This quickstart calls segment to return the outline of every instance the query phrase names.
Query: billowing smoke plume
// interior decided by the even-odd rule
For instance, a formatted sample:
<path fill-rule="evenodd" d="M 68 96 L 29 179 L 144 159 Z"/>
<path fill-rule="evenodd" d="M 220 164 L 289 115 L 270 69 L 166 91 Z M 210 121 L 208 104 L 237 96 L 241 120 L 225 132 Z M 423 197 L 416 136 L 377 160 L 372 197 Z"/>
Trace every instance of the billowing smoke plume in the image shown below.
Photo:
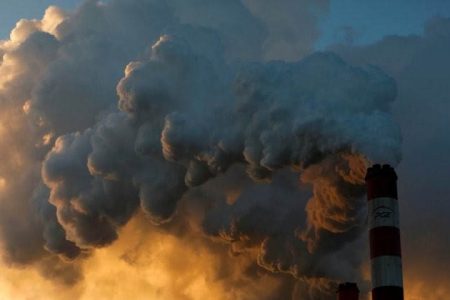
<path fill-rule="evenodd" d="M 215 263 L 209 284 L 233 285 L 234 299 L 314 299 L 332 297 L 336 281 L 363 279 L 361 268 L 364 222 L 364 173 L 369 161 L 399 163 L 401 135 L 388 110 L 396 95 L 395 81 L 376 67 L 352 67 L 332 53 L 316 53 L 297 61 L 309 51 L 312 44 L 281 46 L 277 43 L 290 43 L 279 33 L 293 27 L 261 12 L 269 5 L 267 1 L 136 1 L 114 0 L 107 3 L 88 1 L 71 15 L 53 7 L 48 9 L 42 20 L 19 21 L 9 40 L 1 44 L 3 59 L 0 67 L 1 133 L 2 137 L 0 177 L 2 208 L 0 226 L 4 259 L 10 264 L 33 265 L 45 276 L 69 285 L 85 276 L 90 277 L 87 265 L 97 257 L 97 249 L 109 249 L 130 222 L 145 227 L 139 253 L 157 251 L 152 239 L 179 245 L 164 234 L 197 247 L 214 261 L 227 260 L 234 261 L 220 273 L 219 263 Z M 304 15 L 311 32 L 289 32 L 288 37 L 317 36 L 316 15 Z M 300 9 L 299 2 L 315 11 L 326 10 L 327 3 L 284 1 L 287 8 Z M 133 264 L 133 251 L 124 250 L 123 261 Z M 269 282 L 272 288 L 262 295 L 257 291 Z M 187 299 L 202 298 L 191 291 L 182 295 Z M 152 224 L 141 220 L 142 212 Z M 273 58 L 295 61 L 266 61 Z M 162 296 L 183 298 L 171 293 Z M 205 13 L 193 12 L 196 6 Z M 193 253 L 189 244 L 185 253 Z"/>

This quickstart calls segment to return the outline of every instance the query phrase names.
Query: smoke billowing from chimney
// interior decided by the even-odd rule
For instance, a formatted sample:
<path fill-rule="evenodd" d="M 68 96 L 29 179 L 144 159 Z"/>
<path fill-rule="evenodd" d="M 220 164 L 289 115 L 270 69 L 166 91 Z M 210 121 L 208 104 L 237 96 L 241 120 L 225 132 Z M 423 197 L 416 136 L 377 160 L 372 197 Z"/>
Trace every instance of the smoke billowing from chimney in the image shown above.
<path fill-rule="evenodd" d="M 241 16 L 236 20 L 226 20 L 220 26 L 210 19 L 192 21 L 192 7 L 178 1 L 132 1 L 117 0 L 106 3 L 88 1 L 74 13 L 67 14 L 54 7 L 47 10 L 44 20 L 19 22 L 8 40 L 1 45 L 3 60 L 0 68 L 2 133 L 1 156 L 9 159 L 1 168 L 3 209 L 0 223 L 3 257 L 11 264 L 40 266 L 41 274 L 71 285 L 82 277 L 83 259 L 95 254 L 96 249 L 110 247 L 121 235 L 121 230 L 143 212 L 153 224 L 140 224 L 183 240 L 205 238 L 197 244 L 208 253 L 223 253 L 228 246 L 231 255 L 249 258 L 245 272 L 249 282 L 259 284 L 263 275 L 282 281 L 284 289 L 274 289 L 271 297 L 279 298 L 281 292 L 312 300 L 318 295 L 333 298 L 336 284 L 349 275 L 361 281 L 360 267 L 363 256 L 359 247 L 364 229 L 364 172 L 371 160 L 399 163 L 401 137 L 388 109 L 396 96 L 395 81 L 375 67 L 352 67 L 332 53 L 316 53 L 294 61 L 264 61 L 263 57 L 284 58 L 270 43 L 274 38 L 273 21 L 251 14 L 259 6 L 253 2 L 250 9 L 238 1 L 216 2 L 209 9 Z M 225 276 L 225 282 L 234 276 L 231 269 Z"/>

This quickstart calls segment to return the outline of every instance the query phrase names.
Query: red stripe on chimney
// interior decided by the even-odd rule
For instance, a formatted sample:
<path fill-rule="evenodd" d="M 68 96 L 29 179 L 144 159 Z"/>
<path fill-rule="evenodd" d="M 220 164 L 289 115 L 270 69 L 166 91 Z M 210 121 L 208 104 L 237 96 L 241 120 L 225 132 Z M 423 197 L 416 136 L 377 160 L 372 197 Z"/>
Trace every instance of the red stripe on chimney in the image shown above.
<path fill-rule="evenodd" d="M 382 167 L 379 165 L 375 165 L 369 169 L 366 176 L 367 190 L 368 200 L 380 197 L 389 197 L 397 199 L 397 187 L 396 183 L 397 179 L 396 173 L 392 167 L 385 165 Z"/>
<path fill-rule="evenodd" d="M 403 300 L 404 295 L 403 294 L 403 288 L 401 287 L 389 286 L 382 286 L 384 287 L 379 287 L 372 290 L 372 300 Z"/>
<path fill-rule="evenodd" d="M 369 234 L 370 238 L 370 258 L 387 255 L 394 256 L 401 256 L 400 231 L 397 227 L 389 227 L 383 226 L 385 227 L 376 227 L 370 230 Z"/>

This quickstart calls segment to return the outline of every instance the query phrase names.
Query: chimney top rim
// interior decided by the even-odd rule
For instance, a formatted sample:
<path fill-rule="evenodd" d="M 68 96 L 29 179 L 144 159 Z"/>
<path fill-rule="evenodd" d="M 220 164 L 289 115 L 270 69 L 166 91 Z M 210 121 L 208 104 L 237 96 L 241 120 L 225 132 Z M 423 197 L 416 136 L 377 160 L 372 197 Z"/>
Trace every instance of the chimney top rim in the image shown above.
<path fill-rule="evenodd" d="M 391 165 L 387 164 L 382 164 L 384 165 L 378 164 L 374 164 L 373 166 L 368 168 L 367 171 L 365 179 L 366 181 L 377 177 L 390 177 L 395 180 L 398 178 L 394 169 Z"/>
<path fill-rule="evenodd" d="M 347 282 L 339 284 L 337 292 L 340 292 L 346 290 L 350 290 L 359 291 L 357 284 L 358 283 L 350 282 Z"/>

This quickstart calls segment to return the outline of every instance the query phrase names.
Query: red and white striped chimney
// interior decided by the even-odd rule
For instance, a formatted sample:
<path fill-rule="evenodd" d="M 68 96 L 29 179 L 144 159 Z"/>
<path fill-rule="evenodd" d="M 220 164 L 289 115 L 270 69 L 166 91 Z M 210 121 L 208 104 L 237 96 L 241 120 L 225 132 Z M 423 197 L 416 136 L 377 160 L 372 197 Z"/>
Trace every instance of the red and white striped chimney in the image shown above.
<path fill-rule="evenodd" d="M 369 213 L 368 217 L 369 221 L 370 256 L 371 260 L 372 290 L 372 300 L 403 300 L 403 287 L 401 253 L 399 222 L 399 209 L 396 184 L 397 176 L 393 168 L 388 165 L 381 166 L 377 164 L 368 169 L 366 177 Z"/>
<path fill-rule="evenodd" d="M 359 290 L 356 283 L 351 283 L 347 282 L 345 283 L 339 284 L 337 292 L 337 300 L 359 300 Z"/>

